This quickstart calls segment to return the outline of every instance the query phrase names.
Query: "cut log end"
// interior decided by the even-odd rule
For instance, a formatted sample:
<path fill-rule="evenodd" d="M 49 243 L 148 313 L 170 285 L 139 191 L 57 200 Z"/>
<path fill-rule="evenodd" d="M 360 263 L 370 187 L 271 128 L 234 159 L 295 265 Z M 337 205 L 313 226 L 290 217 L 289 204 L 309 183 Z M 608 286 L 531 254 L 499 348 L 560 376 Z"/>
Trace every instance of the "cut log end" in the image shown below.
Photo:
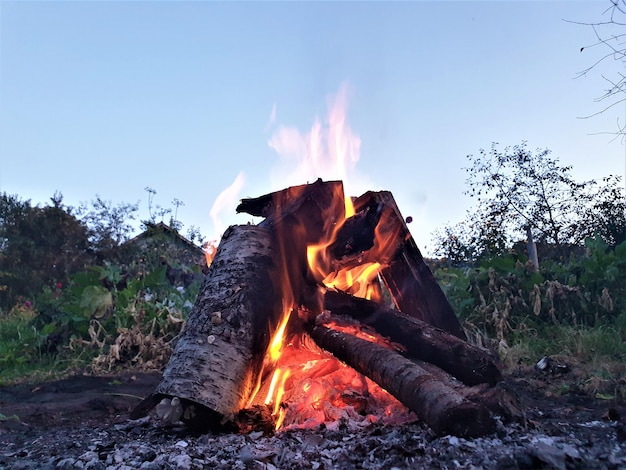
<path fill-rule="evenodd" d="M 228 342 L 218 337 L 209 338 L 196 335 L 187 335 L 180 339 L 163 375 L 163 379 L 156 389 L 155 393 L 187 399 L 215 411 L 221 416 L 227 416 L 242 408 L 252 388 L 253 382 L 253 371 L 250 364 L 253 360 L 252 353 L 239 345 Z M 194 373 L 190 374 L 191 369 Z"/>
<path fill-rule="evenodd" d="M 482 437 L 491 434 L 496 431 L 497 422 L 487 408 L 475 404 L 471 402 L 464 402 L 444 412 L 437 420 L 434 420 L 429 423 L 432 430 L 439 435 L 453 435 L 466 438 L 473 438 Z"/>

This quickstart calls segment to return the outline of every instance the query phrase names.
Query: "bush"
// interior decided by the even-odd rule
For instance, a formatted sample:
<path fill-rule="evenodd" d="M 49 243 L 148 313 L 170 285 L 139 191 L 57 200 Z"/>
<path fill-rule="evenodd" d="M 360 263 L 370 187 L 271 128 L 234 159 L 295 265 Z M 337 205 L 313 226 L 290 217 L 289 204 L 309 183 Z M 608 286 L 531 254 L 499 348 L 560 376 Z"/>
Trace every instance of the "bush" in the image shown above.
<path fill-rule="evenodd" d="M 487 260 L 475 267 L 458 268 L 441 266 L 435 268 L 434 273 L 451 304 L 467 328 L 479 331 L 484 335 L 501 340 L 510 340 L 514 334 L 548 325 L 556 325 L 576 327 L 592 327 L 612 324 L 626 313 L 626 241 L 612 249 L 599 237 L 585 241 L 586 254 L 581 257 L 575 255 L 564 261 L 545 261 L 538 272 L 523 254 L 510 253 Z"/>

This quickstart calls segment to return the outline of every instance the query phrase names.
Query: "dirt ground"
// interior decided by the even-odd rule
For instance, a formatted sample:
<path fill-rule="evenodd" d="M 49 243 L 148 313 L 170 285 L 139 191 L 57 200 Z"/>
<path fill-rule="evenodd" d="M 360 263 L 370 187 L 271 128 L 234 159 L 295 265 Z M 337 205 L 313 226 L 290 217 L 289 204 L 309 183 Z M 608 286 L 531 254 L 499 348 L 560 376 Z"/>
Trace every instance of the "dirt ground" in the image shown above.
<path fill-rule="evenodd" d="M 366 427 L 346 425 L 311 430 L 282 432 L 271 436 L 253 435 L 192 435 L 181 425 L 162 426 L 153 415 L 139 420 L 129 420 L 129 413 L 141 400 L 152 392 L 160 380 L 160 373 L 128 372 L 107 376 L 77 375 L 66 379 L 38 384 L 25 384 L 0 388 L 0 469 L 51 468 L 129 469 L 136 468 L 342 468 L 475 468 L 511 469 L 522 468 L 601 468 L 626 469 L 626 414 L 620 404 L 604 397 L 592 396 L 568 385 L 568 373 L 553 375 L 528 368 L 506 377 L 505 381 L 518 395 L 526 411 L 526 422 L 502 425 L 494 435 L 469 440 L 448 436 L 434 436 L 423 423 L 418 422 L 396 426 L 373 425 Z M 555 394 L 554 390 L 569 390 L 565 393 Z"/>

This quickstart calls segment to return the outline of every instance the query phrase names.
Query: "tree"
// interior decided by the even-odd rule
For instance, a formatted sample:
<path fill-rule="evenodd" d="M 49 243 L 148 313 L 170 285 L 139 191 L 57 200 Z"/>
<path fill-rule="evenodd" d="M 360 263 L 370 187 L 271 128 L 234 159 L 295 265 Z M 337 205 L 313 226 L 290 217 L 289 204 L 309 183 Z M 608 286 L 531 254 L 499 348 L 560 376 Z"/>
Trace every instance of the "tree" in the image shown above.
<path fill-rule="evenodd" d="M 582 244 L 585 238 L 598 234 L 611 244 L 617 244 L 624 236 L 624 202 L 622 190 L 618 185 L 620 178 L 613 176 L 604 179 L 601 186 L 594 180 L 576 182 L 571 175 L 571 166 L 561 166 L 548 149 L 531 152 L 524 143 L 500 150 L 495 142 L 489 151 L 481 149 L 477 155 L 469 155 L 470 166 L 464 170 L 468 172 L 467 184 L 469 188 L 465 193 L 476 200 L 478 208 L 468 212 L 467 220 L 461 224 L 450 226 L 436 234 L 436 254 L 456 262 L 494 256 L 502 253 L 518 240 L 524 238 L 529 227 L 534 239 L 555 246 L 559 252 L 564 244 Z"/>
<path fill-rule="evenodd" d="M 568 21 L 568 22 L 589 27 L 593 30 L 595 41 L 591 44 L 580 48 L 581 53 L 600 48 L 603 52 L 589 67 L 579 72 L 578 77 L 587 76 L 591 71 L 596 70 L 609 61 L 617 62 L 621 65 L 616 71 L 612 70 L 608 73 L 600 73 L 607 84 L 607 88 L 604 93 L 597 98 L 596 102 L 602 103 L 603 107 L 598 111 L 584 118 L 588 118 L 602 114 L 622 103 L 626 102 L 626 75 L 623 71 L 623 66 L 626 59 L 626 49 L 625 45 L 626 31 L 626 0 L 609 0 L 607 8 L 603 12 L 603 20 L 592 22 Z M 618 120 L 616 135 L 624 137 L 626 133 L 626 122 Z"/>
<path fill-rule="evenodd" d="M 128 239 L 134 228 L 131 223 L 135 218 L 135 214 L 138 210 L 138 204 L 122 203 L 114 206 L 111 201 L 105 201 L 97 194 L 95 199 L 91 201 L 91 208 L 83 203 L 79 209 L 78 214 L 89 228 L 89 240 L 97 256 L 99 261 L 120 262 L 123 255 L 120 249 L 124 242 Z"/>
<path fill-rule="evenodd" d="M 609 176 L 604 178 L 599 186 L 591 205 L 585 209 L 584 213 L 580 215 L 581 234 L 586 238 L 590 238 L 597 235 L 610 247 L 615 247 L 626 241 L 626 208 L 623 187 L 620 183 L 622 177 L 614 176 Z"/>
<path fill-rule="evenodd" d="M 71 275 L 81 270 L 93 262 L 93 255 L 90 247 L 87 225 L 72 214 L 72 209 L 63 205 L 61 193 L 56 193 L 51 199 L 52 205 L 41 207 L 31 206 L 30 201 L 22 201 L 16 196 L 11 196 L 3 192 L 0 196 L 0 307 L 9 308 L 21 299 L 31 298 L 40 292 L 43 286 L 52 286 L 66 283 Z"/>

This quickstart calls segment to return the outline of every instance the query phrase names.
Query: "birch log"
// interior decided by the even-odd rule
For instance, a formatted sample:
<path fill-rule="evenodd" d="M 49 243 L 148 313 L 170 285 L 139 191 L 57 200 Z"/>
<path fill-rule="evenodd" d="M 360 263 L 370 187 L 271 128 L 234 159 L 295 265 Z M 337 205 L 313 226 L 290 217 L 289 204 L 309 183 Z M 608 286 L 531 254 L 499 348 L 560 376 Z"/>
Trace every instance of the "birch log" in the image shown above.
<path fill-rule="evenodd" d="M 195 412 L 182 415 L 191 422 L 209 420 L 202 425 L 208 429 L 219 429 L 220 425 L 231 421 L 232 416 L 243 408 L 257 379 L 269 340 L 269 324 L 276 325 L 282 312 L 282 298 L 276 264 L 281 258 L 274 252 L 271 232 L 259 226 L 237 225 L 229 228 L 224 234 L 196 301 L 152 399 L 135 411 L 134 416 L 144 414 L 162 397 L 177 397 L 187 405 L 196 405 Z"/>

